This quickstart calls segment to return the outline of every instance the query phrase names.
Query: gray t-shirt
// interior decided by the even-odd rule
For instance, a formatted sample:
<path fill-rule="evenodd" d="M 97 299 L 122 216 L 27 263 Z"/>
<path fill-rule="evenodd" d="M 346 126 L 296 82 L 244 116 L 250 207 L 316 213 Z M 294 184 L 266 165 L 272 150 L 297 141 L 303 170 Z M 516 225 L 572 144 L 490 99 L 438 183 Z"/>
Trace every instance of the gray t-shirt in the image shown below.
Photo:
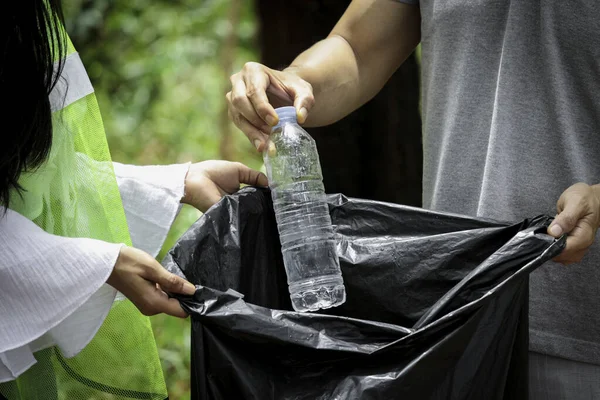
<path fill-rule="evenodd" d="M 422 95 L 424 119 L 424 206 L 431 209 L 509 221 L 515 221 L 540 214 L 554 215 L 556 202 L 563 191 L 575 182 L 600 183 L 600 0 L 552 0 L 541 2 L 529 0 L 422 0 L 420 4 L 422 19 Z M 573 360 L 600 364 L 600 247 L 597 240 L 581 264 L 570 266 L 548 263 L 531 275 L 530 321 L 530 350 Z"/>

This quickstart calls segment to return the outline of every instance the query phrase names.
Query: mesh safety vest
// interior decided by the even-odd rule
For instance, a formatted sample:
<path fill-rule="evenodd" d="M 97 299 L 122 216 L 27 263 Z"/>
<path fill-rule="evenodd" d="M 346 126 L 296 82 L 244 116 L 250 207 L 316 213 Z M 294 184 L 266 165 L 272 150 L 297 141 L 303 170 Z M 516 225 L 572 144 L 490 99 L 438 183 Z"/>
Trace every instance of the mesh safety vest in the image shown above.
<path fill-rule="evenodd" d="M 45 164 L 34 172 L 23 174 L 19 182 L 26 189 L 22 198 L 15 194 L 11 198 L 11 208 L 28 218 L 47 232 L 65 237 L 86 237 L 114 243 L 131 244 L 125 215 L 112 165 L 101 116 L 91 83 L 75 48 L 65 32 L 68 48 L 61 79 L 50 95 L 53 123 L 53 138 L 51 152 Z M 117 300 L 96 336 L 81 353 L 72 358 L 65 359 L 57 348 L 50 348 L 36 353 L 37 364 L 14 381 L 0 385 L 0 393 L 9 400 L 55 399 L 76 400 L 103 399 L 166 399 L 167 392 L 155 342 L 149 319 L 141 314 L 129 300 Z"/>

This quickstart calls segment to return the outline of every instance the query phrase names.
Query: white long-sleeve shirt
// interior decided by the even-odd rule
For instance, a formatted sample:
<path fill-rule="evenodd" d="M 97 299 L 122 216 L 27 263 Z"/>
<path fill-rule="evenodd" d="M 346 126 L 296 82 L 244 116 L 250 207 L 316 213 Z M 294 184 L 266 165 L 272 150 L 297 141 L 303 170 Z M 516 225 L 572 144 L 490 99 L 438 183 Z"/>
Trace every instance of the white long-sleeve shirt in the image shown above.
<path fill-rule="evenodd" d="M 0 383 L 14 379 L 35 364 L 34 352 L 55 345 L 59 347 L 65 357 L 75 356 L 89 343 L 98 330 L 110 310 L 118 292 L 105 283 L 112 271 L 122 245 L 83 238 L 66 238 L 47 233 L 25 217 L 11 210 L 6 210 L 6 215 L 0 219 Z M 133 245 L 156 257 L 180 208 L 180 201 L 184 193 L 184 179 L 190 164 L 181 164 L 165 166 L 135 166 L 113 163 Z"/>

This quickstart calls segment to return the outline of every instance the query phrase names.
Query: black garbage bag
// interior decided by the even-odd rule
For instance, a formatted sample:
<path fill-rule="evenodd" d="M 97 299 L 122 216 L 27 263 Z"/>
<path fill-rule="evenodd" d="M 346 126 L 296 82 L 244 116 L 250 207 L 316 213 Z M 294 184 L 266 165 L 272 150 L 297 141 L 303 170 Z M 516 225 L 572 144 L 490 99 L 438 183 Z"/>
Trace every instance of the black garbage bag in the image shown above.
<path fill-rule="evenodd" d="M 248 188 L 227 197 L 202 216 L 169 252 L 162 265 L 199 286 L 194 297 L 179 298 L 192 319 L 192 399 L 231 400 L 254 399 L 264 400 L 429 399 L 527 399 L 528 312 L 528 274 L 564 249 L 565 239 L 556 240 L 544 233 L 552 218 L 544 216 L 508 224 L 329 194 L 327 199 L 336 231 L 340 260 L 348 298 L 344 305 L 317 313 L 297 313 L 292 311 L 269 190 Z"/>

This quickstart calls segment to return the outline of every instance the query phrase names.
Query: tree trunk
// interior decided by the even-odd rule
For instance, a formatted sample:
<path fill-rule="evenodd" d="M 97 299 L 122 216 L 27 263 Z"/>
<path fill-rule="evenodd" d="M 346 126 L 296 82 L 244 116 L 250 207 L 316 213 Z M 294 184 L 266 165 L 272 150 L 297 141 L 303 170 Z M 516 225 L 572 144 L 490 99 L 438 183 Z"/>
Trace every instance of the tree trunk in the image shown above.
<path fill-rule="evenodd" d="M 326 127 L 306 129 L 316 140 L 323 170 L 325 188 L 328 193 L 341 193 L 349 196 L 416 206 L 421 206 L 422 172 L 422 154 L 421 121 L 419 109 L 419 73 L 417 63 L 413 54 L 391 78 L 379 94 L 369 102 L 339 122 Z M 260 24 L 260 38 L 261 62 L 270 67 L 280 69 L 289 65 L 298 54 L 328 35 L 349 4 L 350 0 L 255 0 Z"/>

